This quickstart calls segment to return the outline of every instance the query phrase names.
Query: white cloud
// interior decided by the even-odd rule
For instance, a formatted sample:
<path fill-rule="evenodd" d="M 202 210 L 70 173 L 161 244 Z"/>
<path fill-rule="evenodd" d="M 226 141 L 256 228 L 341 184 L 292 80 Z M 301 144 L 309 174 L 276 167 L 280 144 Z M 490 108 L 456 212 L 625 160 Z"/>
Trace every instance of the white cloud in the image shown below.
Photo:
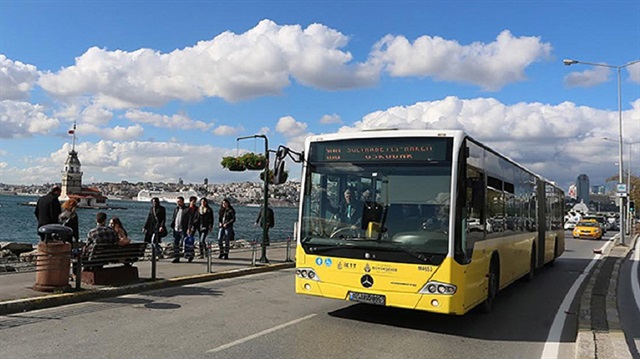
<path fill-rule="evenodd" d="M 98 135 L 100 138 L 108 140 L 127 141 L 139 138 L 143 135 L 144 131 L 143 127 L 137 124 L 133 126 L 124 127 L 120 126 L 109 128 L 100 127 L 92 124 L 86 124 L 82 123 L 77 126 L 78 132 L 83 135 L 94 134 Z"/>
<path fill-rule="evenodd" d="M 287 142 L 286 146 L 295 151 L 299 152 L 304 150 L 304 142 L 307 137 L 314 134 L 307 131 L 307 124 L 300 122 L 296 121 L 292 116 L 286 116 L 279 119 L 277 123 L 275 128 L 276 132 L 281 133 L 285 137 Z"/>
<path fill-rule="evenodd" d="M 185 130 L 197 129 L 206 131 L 213 125 L 200 121 L 193 120 L 186 115 L 180 114 L 175 114 L 171 116 L 158 114 L 137 110 L 131 110 L 126 112 L 124 117 L 134 122 L 141 123 L 150 124 L 156 127 L 171 128 Z"/>
<path fill-rule="evenodd" d="M 5 55 L 0 54 L 0 100 L 25 100 L 29 98 L 30 92 L 38 77 L 38 72 L 35 66 L 8 59 Z"/>
<path fill-rule="evenodd" d="M 437 80 L 476 84 L 487 90 L 497 90 L 510 83 L 525 80 L 524 69 L 532 63 L 548 57 L 552 47 L 537 37 L 515 37 L 507 30 L 499 34 L 494 42 L 465 45 L 438 37 L 423 36 L 410 43 L 405 37 L 388 35 L 374 45 L 368 59 L 362 62 L 355 61 L 351 53 L 343 49 L 349 44 L 349 37 L 322 24 L 312 24 L 305 28 L 298 25 L 279 25 L 270 20 L 264 20 L 240 35 L 227 31 L 207 41 L 200 41 L 193 46 L 164 53 L 145 48 L 130 52 L 119 50 L 114 51 L 93 47 L 77 58 L 74 65 L 52 72 L 42 74 L 38 82 L 45 91 L 66 101 L 79 96 L 93 96 L 93 103 L 110 109 L 121 109 L 163 105 L 173 100 L 196 101 L 206 97 L 219 97 L 233 102 L 260 96 L 279 95 L 294 80 L 302 85 L 327 90 L 335 90 L 368 87 L 377 83 L 383 68 L 392 76 L 429 76 Z"/>
<path fill-rule="evenodd" d="M 204 145 L 190 145 L 185 143 L 169 142 L 127 141 L 120 142 L 103 140 L 96 143 L 84 142 L 77 143 L 75 148 L 78 153 L 84 175 L 83 182 L 88 183 L 95 181 L 121 182 L 123 180 L 134 182 L 145 181 L 177 182 L 178 178 L 182 178 L 188 183 L 202 183 L 204 178 L 208 178 L 210 183 L 240 182 L 247 181 L 259 181 L 258 171 L 232 172 L 222 168 L 220 163 L 223 156 L 236 156 L 237 150 Z M 22 159 L 26 168 L 8 165 L 0 172 L 0 182 L 15 184 L 37 184 L 61 181 L 61 172 L 71 147 L 71 143 L 66 143 L 58 150 L 46 157 Z"/>
<path fill-rule="evenodd" d="M 200 41 L 196 45 L 168 53 L 162 53 L 149 49 L 141 49 L 131 52 L 118 50 L 114 51 L 92 47 L 76 59 L 76 64 L 54 73 L 44 73 L 38 82 L 45 90 L 58 97 L 71 97 L 95 93 L 97 103 L 113 108 L 149 106 L 158 106 L 172 100 L 194 101 L 206 97 L 220 97 L 232 102 L 258 96 L 279 94 L 283 88 L 289 85 L 291 76 L 307 86 L 329 89 L 357 87 L 374 83 L 379 73 L 371 64 L 350 64 L 352 57 L 350 53 L 338 50 L 347 45 L 348 37 L 321 24 L 313 24 L 304 29 L 297 25 L 280 26 L 269 20 L 264 20 L 243 34 L 225 32 L 208 41 Z"/>
<path fill-rule="evenodd" d="M 627 67 L 625 68 L 628 70 L 629 74 L 629 80 L 635 83 L 640 83 L 640 62 L 634 64 Z"/>
<path fill-rule="evenodd" d="M 323 115 L 320 119 L 320 123 L 323 124 L 341 124 L 343 123 L 339 115 L 335 114 L 328 115 L 327 113 L 327 115 Z"/>
<path fill-rule="evenodd" d="M 580 72 L 574 72 L 570 73 L 564 77 L 564 84 L 569 87 L 592 87 L 608 81 L 611 70 L 605 67 L 597 67 L 593 67 Z"/>
<path fill-rule="evenodd" d="M 510 83 L 522 81 L 525 79 L 524 69 L 534 62 L 549 57 L 552 49 L 550 43 L 542 43 L 539 37 L 514 37 L 509 31 L 505 30 L 498 35 L 495 41 L 488 44 L 477 42 L 464 46 L 453 40 L 449 40 L 438 37 L 423 36 L 418 38 L 412 43 L 403 36 L 395 36 L 387 35 L 375 45 L 372 54 L 372 61 L 381 63 L 392 76 L 404 77 L 411 76 L 428 76 L 440 81 L 450 81 L 475 84 L 486 90 L 495 91 Z"/>
<path fill-rule="evenodd" d="M 96 125 L 104 125 L 108 124 L 113 117 L 113 112 L 100 106 L 94 105 L 90 105 L 83 109 L 81 115 L 82 122 L 91 124 Z"/>
<path fill-rule="evenodd" d="M 8 100 L 0 101 L 0 123 L 1 127 L 0 134 L 0 138 L 15 138 L 28 137 L 37 134 L 45 135 L 58 128 L 60 124 L 58 119 L 48 117 L 45 113 L 45 108 L 41 105 Z"/>
<path fill-rule="evenodd" d="M 212 133 L 218 136 L 229 136 L 236 135 L 244 131 L 244 127 L 240 125 L 236 127 L 234 127 L 226 125 L 221 125 L 214 129 Z"/>

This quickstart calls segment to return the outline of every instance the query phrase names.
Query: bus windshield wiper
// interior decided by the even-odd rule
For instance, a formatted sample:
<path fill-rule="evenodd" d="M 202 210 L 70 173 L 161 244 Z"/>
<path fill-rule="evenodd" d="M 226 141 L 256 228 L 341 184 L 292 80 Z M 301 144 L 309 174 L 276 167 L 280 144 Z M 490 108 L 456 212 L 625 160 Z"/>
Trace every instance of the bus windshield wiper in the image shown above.
<path fill-rule="evenodd" d="M 421 260 L 422 262 L 429 263 L 433 263 L 433 260 L 435 255 L 433 254 L 429 255 L 425 255 L 424 253 L 414 251 L 398 246 L 393 246 L 395 247 L 384 248 L 393 251 L 397 251 L 402 252 L 408 254 L 417 259 Z"/>
<path fill-rule="evenodd" d="M 310 246 L 309 248 L 309 252 L 313 253 L 317 253 L 333 250 L 340 249 L 352 248 L 357 247 L 351 244 L 341 244 L 337 245 L 331 245 L 325 246 L 321 245 L 317 246 Z"/>

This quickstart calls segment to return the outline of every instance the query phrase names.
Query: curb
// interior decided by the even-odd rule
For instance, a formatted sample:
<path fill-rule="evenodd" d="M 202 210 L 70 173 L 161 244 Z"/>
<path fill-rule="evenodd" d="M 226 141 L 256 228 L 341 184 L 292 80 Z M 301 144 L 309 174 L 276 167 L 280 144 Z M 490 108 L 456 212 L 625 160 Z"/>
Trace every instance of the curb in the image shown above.
<path fill-rule="evenodd" d="M 285 263 L 271 264 L 262 266 L 236 269 L 226 271 L 165 279 L 150 282 L 140 283 L 118 287 L 110 287 L 70 293 L 54 294 L 41 297 L 22 299 L 0 302 L 0 315 L 6 315 L 70 304 L 83 302 L 129 294 L 139 293 L 147 291 L 218 280 L 237 277 L 254 274 L 276 271 L 295 267 L 295 262 L 287 262 Z"/>
<path fill-rule="evenodd" d="M 629 246 L 622 246 L 614 244 L 603 253 L 596 266 L 593 268 L 586 286 L 581 296 L 578 313 L 579 313 L 578 331 L 576 340 L 575 359 L 610 358 L 632 358 L 623 332 L 620 326 L 619 314 L 617 304 L 617 287 L 620 268 L 623 262 L 629 255 L 640 235 L 635 235 Z M 596 283 L 606 281 L 606 291 L 598 290 Z M 593 324 L 604 316 L 604 323 Z M 611 265 L 612 260 L 616 261 Z"/>

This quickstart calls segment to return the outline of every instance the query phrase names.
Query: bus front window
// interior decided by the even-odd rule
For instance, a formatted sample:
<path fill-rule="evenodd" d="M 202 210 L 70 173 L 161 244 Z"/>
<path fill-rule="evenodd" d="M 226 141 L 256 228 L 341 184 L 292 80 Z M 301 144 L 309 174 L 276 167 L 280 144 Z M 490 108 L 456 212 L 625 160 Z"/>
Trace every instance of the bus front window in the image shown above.
<path fill-rule="evenodd" d="M 309 165 L 303 196 L 301 231 L 301 243 L 305 251 L 341 257 L 358 258 L 362 255 L 362 250 L 375 250 L 377 259 L 386 258 L 390 261 L 414 263 L 427 263 L 441 261 L 448 252 L 450 205 L 451 169 L 450 164 L 392 166 L 381 164 L 358 165 L 351 163 Z"/>

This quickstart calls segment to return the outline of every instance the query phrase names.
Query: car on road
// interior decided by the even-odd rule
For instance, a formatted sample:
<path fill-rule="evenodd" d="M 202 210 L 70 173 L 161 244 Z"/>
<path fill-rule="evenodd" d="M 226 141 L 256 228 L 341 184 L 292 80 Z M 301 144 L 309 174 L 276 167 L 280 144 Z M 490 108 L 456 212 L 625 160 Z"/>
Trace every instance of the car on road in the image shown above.
<path fill-rule="evenodd" d="M 567 220 L 564 225 L 564 229 L 566 230 L 570 230 L 574 229 L 574 228 L 578 221 L 576 220 Z"/>
<path fill-rule="evenodd" d="M 589 216 L 583 216 L 581 220 L 584 221 L 589 221 L 587 220 L 595 221 L 600 225 L 603 232 L 605 234 L 609 226 L 608 221 L 602 216 L 591 215 Z"/>
<path fill-rule="evenodd" d="M 572 233 L 574 238 L 596 239 L 598 240 L 602 239 L 603 234 L 603 230 L 601 226 L 598 222 L 591 220 L 585 221 L 579 221 L 575 226 Z"/>

